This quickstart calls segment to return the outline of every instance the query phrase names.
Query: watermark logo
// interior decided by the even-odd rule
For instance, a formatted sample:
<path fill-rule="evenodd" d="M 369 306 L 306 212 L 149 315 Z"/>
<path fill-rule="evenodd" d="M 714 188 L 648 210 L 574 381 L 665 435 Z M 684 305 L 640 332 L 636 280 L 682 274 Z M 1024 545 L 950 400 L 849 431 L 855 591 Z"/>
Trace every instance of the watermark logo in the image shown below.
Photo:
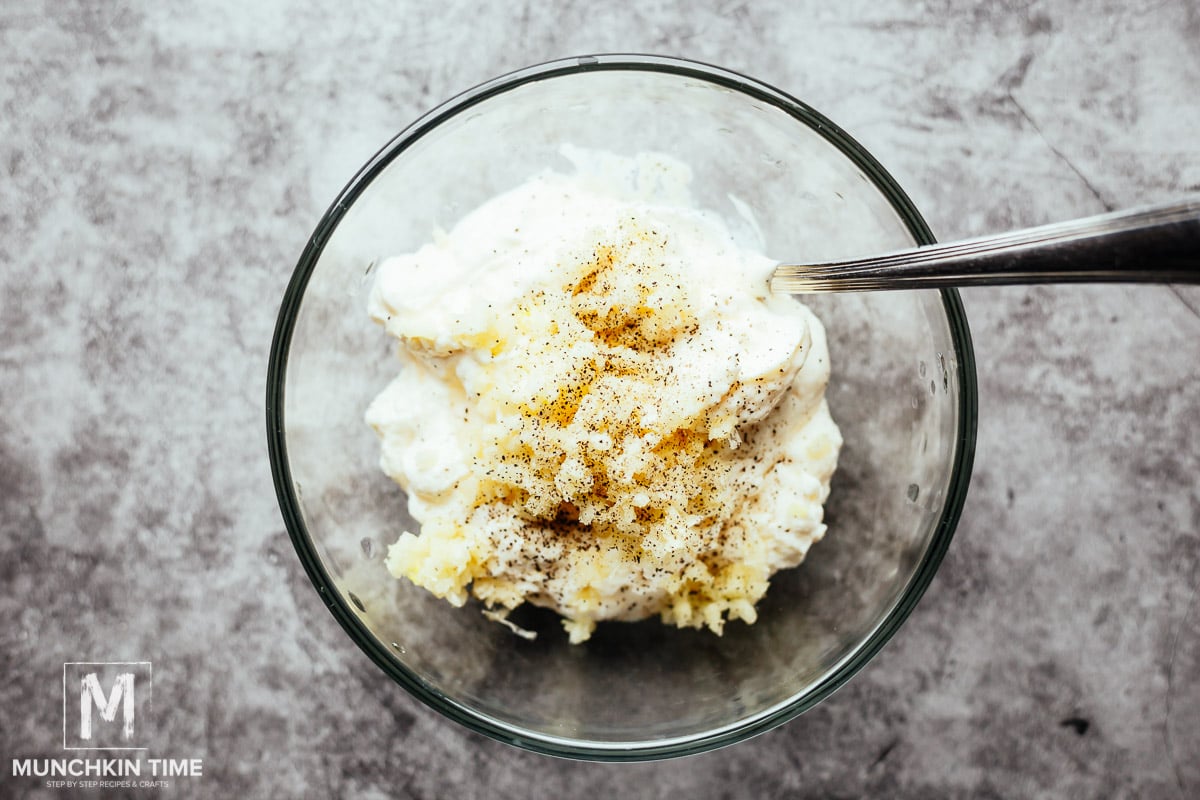
<path fill-rule="evenodd" d="M 97 789 L 102 791 L 140 789 L 165 789 L 185 779 L 197 779 L 203 776 L 204 758 L 153 756 L 146 752 L 155 739 L 151 710 L 152 673 L 150 661 L 135 662 L 67 662 L 62 665 L 62 747 L 69 751 L 127 751 L 122 753 L 102 752 L 77 752 L 56 756 L 19 757 L 11 759 L 11 776 L 16 779 L 38 779 L 46 789 Z"/>
<path fill-rule="evenodd" d="M 146 750 L 150 725 L 152 670 L 150 662 L 68 662 L 63 664 L 63 748 L 70 750 Z"/>

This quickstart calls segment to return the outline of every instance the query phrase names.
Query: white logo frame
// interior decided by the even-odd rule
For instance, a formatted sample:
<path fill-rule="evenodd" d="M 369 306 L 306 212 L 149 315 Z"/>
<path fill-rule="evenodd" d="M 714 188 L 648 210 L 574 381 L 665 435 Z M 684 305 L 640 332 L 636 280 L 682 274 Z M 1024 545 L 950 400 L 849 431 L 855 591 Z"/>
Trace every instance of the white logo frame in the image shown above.
<path fill-rule="evenodd" d="M 144 687 L 139 687 L 138 691 L 146 691 L 146 708 L 150 708 L 152 701 L 152 663 L 148 661 L 122 662 L 63 662 L 62 684 L 63 692 L 62 714 L 63 726 L 63 750 L 82 750 L 99 751 L 104 750 L 145 751 L 150 748 L 144 746 L 140 747 L 129 746 L 119 747 L 93 747 L 69 746 L 67 731 L 68 716 L 67 705 L 68 692 L 67 687 L 67 677 L 68 667 L 74 666 L 113 667 L 134 667 L 140 670 L 144 669 L 147 679 Z M 132 724 L 132 720 L 127 721 L 123 720 L 126 724 Z M 115 691 L 115 685 L 109 691 Z M 82 718 L 82 707 L 80 713 Z"/>

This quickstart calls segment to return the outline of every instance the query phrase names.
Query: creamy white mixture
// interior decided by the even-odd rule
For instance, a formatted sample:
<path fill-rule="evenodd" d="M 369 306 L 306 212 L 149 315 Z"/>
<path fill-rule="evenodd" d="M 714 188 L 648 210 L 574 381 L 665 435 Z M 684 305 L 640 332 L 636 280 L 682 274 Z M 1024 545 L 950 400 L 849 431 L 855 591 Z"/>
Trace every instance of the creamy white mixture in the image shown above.
<path fill-rule="evenodd" d="M 677 161 L 650 155 L 628 158 L 567 150 L 577 169 L 571 174 L 545 172 L 483 205 L 416 252 L 380 264 L 369 311 L 400 343 L 401 373 L 371 404 L 365 418 L 381 437 L 381 468 L 403 487 L 420 532 L 404 532 L 389 550 L 388 569 L 459 606 L 473 593 L 498 620 L 525 601 L 562 614 L 572 642 L 586 641 L 599 620 L 635 620 L 657 615 L 666 623 L 721 632 L 726 618 L 755 622 L 755 608 L 775 570 L 796 566 L 825 531 L 822 509 L 842 439 L 823 399 L 830 364 L 823 326 L 805 306 L 766 288 L 774 261 L 737 243 L 717 215 L 694 208 L 686 195 L 691 173 Z"/>

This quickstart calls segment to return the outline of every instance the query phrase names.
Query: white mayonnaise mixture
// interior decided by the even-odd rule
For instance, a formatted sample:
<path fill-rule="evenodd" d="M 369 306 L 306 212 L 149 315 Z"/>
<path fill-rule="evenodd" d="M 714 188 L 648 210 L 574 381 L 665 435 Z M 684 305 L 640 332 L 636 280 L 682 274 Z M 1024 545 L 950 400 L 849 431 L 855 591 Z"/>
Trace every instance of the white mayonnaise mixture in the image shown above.
<path fill-rule="evenodd" d="M 842 440 L 823 399 L 830 364 L 823 326 L 809 310 L 791 297 L 771 295 L 766 284 L 775 262 L 737 244 L 717 215 L 693 208 L 686 194 L 691 173 L 679 162 L 651 155 L 628 158 L 565 149 L 577 169 L 571 174 L 544 172 L 478 208 L 418 251 L 382 262 L 370 299 L 370 314 L 400 341 L 401 372 L 367 409 L 366 418 L 382 440 L 381 467 L 403 487 L 420 532 L 404 532 L 389 550 L 388 569 L 458 606 L 474 594 L 497 620 L 526 601 L 561 613 L 572 643 L 587 640 L 599 620 L 636 620 L 657 615 L 666 623 L 721 632 L 726 618 L 755 622 L 755 607 L 775 570 L 796 566 L 825 531 L 822 508 Z"/>

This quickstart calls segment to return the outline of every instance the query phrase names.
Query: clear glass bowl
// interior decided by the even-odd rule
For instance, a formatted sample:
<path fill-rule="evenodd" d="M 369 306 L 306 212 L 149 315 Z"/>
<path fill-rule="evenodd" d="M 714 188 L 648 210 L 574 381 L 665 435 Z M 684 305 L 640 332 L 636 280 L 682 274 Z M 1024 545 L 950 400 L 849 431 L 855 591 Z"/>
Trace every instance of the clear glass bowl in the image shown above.
<path fill-rule="evenodd" d="M 656 621 L 602 624 L 586 645 L 569 645 L 555 615 L 535 609 L 521 612 L 519 622 L 540 632 L 536 641 L 524 641 L 470 607 L 459 609 L 386 572 L 385 549 L 411 522 L 402 491 L 378 470 L 378 439 L 363 421 L 364 408 L 398 370 L 391 339 L 366 316 L 365 303 L 373 261 L 420 247 L 436 226 L 449 227 L 476 206 L 548 166 L 569 167 L 558 151 L 562 142 L 630 155 L 643 151 L 667 152 L 692 166 L 696 200 L 744 231 L 749 209 L 773 258 L 837 258 L 934 241 L 926 225 L 899 187 L 863 148 L 814 110 L 769 86 L 728 71 L 691 62 L 646 56 L 594 56 L 547 63 L 493 80 L 434 109 L 392 140 L 356 175 L 317 225 L 284 296 L 271 353 L 266 400 L 270 455 L 280 506 L 297 551 L 319 594 L 346 631 L 377 665 L 421 701 L 478 732 L 546 754 L 605 760 L 649 759 L 692 753 L 742 740 L 807 710 L 839 687 L 878 651 L 911 611 L 938 567 L 959 517 L 969 480 L 976 429 L 976 384 L 968 326 L 956 291 L 932 291 L 826 295 L 807 300 L 827 326 L 834 369 L 827 397 L 846 440 L 825 513 L 829 531 L 800 568 L 776 574 L 754 626 L 731 622 L 723 635 L 665 627 Z"/>

